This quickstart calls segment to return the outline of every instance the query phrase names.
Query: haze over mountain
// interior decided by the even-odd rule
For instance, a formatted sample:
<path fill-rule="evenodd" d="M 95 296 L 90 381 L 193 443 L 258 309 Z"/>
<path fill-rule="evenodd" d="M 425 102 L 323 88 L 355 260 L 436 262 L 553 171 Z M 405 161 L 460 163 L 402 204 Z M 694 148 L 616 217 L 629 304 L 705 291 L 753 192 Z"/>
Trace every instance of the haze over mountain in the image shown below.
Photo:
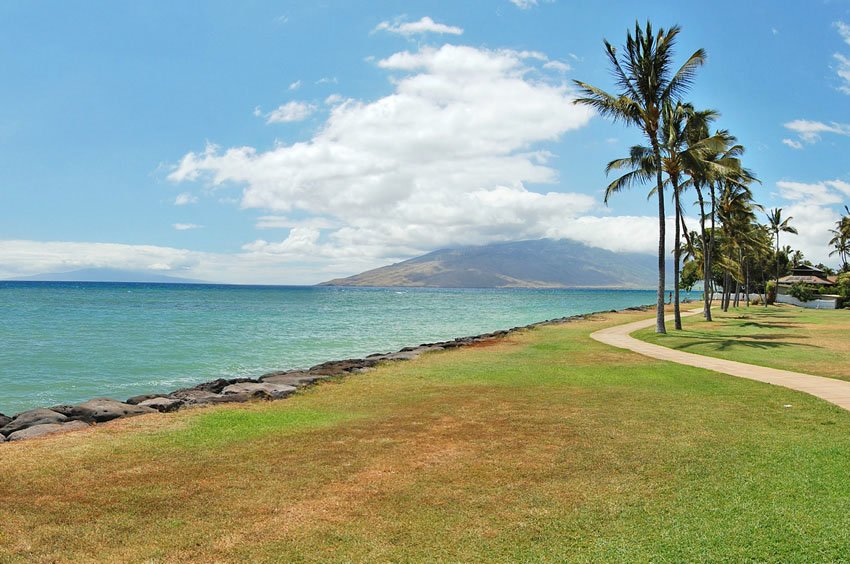
<path fill-rule="evenodd" d="M 151 283 L 204 283 L 201 281 L 146 272 L 104 268 L 88 268 L 67 272 L 45 273 L 31 276 L 12 279 L 14 281 L 55 281 L 78 282 L 128 282 Z"/>
<path fill-rule="evenodd" d="M 348 277 L 327 281 L 320 285 L 468 288 L 512 287 L 521 288 L 655 288 L 657 283 L 657 258 L 651 255 L 632 253 L 616 253 L 568 240 L 542 239 L 437 250 L 422 256 Z"/>

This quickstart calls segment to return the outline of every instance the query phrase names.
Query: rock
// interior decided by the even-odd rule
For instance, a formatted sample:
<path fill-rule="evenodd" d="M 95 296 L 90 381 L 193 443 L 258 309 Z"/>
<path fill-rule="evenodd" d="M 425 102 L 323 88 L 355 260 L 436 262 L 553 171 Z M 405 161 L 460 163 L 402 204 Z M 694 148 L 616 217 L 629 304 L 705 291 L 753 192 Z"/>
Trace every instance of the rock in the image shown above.
<path fill-rule="evenodd" d="M 298 371 L 300 372 L 290 372 L 274 373 L 260 377 L 261 382 L 299 387 L 307 386 L 328 378 L 328 376 L 307 373 Z"/>
<path fill-rule="evenodd" d="M 12 421 L 12 418 L 1 413 L 0 414 L 0 428 L 4 427 Z"/>
<path fill-rule="evenodd" d="M 6 439 L 4 435 L 0 434 L 0 443 L 2 443 L 6 442 Z"/>
<path fill-rule="evenodd" d="M 328 376 L 338 375 L 361 368 L 368 368 L 373 366 L 379 361 L 374 358 L 367 358 L 365 359 L 349 359 L 337 361 L 330 361 L 312 367 L 307 371 L 311 374 L 325 375 Z"/>
<path fill-rule="evenodd" d="M 184 401 L 187 404 L 200 404 L 211 398 L 218 396 L 217 393 L 202 390 L 188 389 L 180 390 L 167 395 L 167 397 Z"/>
<path fill-rule="evenodd" d="M 160 412 L 172 412 L 178 410 L 184 403 L 184 401 L 180 399 L 164 397 L 154 397 L 142 401 L 137 405 L 144 407 L 152 408 Z"/>
<path fill-rule="evenodd" d="M 0 433 L 8 437 L 12 433 L 37 425 L 62 423 L 68 420 L 67 416 L 48 409 L 34 409 L 17 414 L 9 423 L 0 429 Z"/>
<path fill-rule="evenodd" d="M 72 421 L 65 423 L 52 423 L 35 425 L 12 433 L 7 437 L 8 441 L 13 441 L 30 439 L 60 432 L 66 432 L 89 428 L 89 425 L 81 421 Z"/>
<path fill-rule="evenodd" d="M 241 394 L 248 394 L 253 397 L 268 397 L 272 399 L 280 399 L 289 395 L 295 392 L 296 388 L 292 385 L 278 384 L 267 382 L 259 383 L 241 383 L 233 384 L 224 388 L 222 395 Z"/>
<path fill-rule="evenodd" d="M 85 420 L 89 419 L 99 423 L 119 418 L 127 417 L 157 412 L 153 408 L 136 405 L 135 406 L 107 398 L 97 398 L 75 406 L 81 414 L 80 418 Z"/>
<path fill-rule="evenodd" d="M 137 405 L 147 400 L 157 398 L 163 396 L 160 394 L 143 394 L 145 395 L 140 395 L 132 397 L 127 399 L 125 403 L 132 405 Z"/>
<path fill-rule="evenodd" d="M 420 353 L 413 351 L 407 351 L 405 352 L 399 352 L 387 355 L 385 355 L 384 360 L 390 361 L 405 360 L 412 360 L 418 357 Z"/>
<path fill-rule="evenodd" d="M 220 394 L 224 388 L 232 384 L 247 382 L 257 382 L 249 378 L 221 379 L 222 378 L 203 383 L 186 390 L 195 390 L 214 393 L 212 394 Z"/>

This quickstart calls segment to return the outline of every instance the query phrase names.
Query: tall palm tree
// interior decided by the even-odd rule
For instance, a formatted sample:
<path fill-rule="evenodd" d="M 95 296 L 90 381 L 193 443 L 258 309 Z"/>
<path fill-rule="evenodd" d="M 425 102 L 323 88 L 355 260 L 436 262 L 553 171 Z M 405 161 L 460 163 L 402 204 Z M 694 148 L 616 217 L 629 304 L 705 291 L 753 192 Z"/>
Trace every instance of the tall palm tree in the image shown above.
<path fill-rule="evenodd" d="M 673 73 L 673 49 L 680 27 L 674 26 L 666 31 L 662 28 L 654 35 L 650 21 L 646 23 L 644 31 L 636 21 L 634 36 L 628 31 L 623 55 L 618 57 L 616 48 L 608 42 L 604 41 L 606 53 L 613 70 L 619 92 L 615 95 L 581 81 L 575 81 L 583 96 L 576 99 L 575 103 L 587 105 L 595 109 L 603 116 L 638 127 L 644 134 L 652 151 L 654 163 L 659 215 L 658 278 L 656 317 L 656 333 L 666 333 L 664 317 L 665 269 L 665 222 L 663 184 L 661 165 L 661 142 L 659 132 L 662 110 L 666 102 L 678 100 L 691 84 L 697 69 L 705 60 L 705 52 L 701 49 L 694 52 L 677 71 Z"/>
<path fill-rule="evenodd" d="M 681 331 L 680 294 L 680 271 L 682 255 L 682 232 L 688 246 L 691 245 L 689 232 L 685 223 L 681 200 L 681 195 L 687 184 L 683 182 L 687 175 L 703 167 L 705 157 L 719 150 L 724 146 L 718 144 L 717 138 L 696 139 L 692 144 L 688 144 L 688 126 L 694 122 L 702 123 L 708 112 L 696 112 L 691 104 L 665 102 L 663 107 L 660 134 L 662 141 L 661 171 L 667 176 L 665 186 L 670 186 L 675 210 L 674 261 L 674 312 L 675 328 Z M 651 147 L 636 146 L 631 149 L 629 157 L 612 161 L 607 165 L 606 174 L 616 169 L 628 169 L 627 173 L 613 181 L 606 190 L 605 201 L 614 193 L 629 187 L 637 181 L 649 182 L 655 174 L 655 164 Z M 650 190 L 650 196 L 656 195 L 657 187 Z"/>
<path fill-rule="evenodd" d="M 775 241 L 776 256 L 775 277 L 775 290 L 778 294 L 779 266 L 779 248 L 780 232 L 796 234 L 799 232 L 789 224 L 793 217 L 782 218 L 782 208 L 774 208 L 769 211 L 767 215 L 768 223 L 770 230 L 774 237 Z"/>
<path fill-rule="evenodd" d="M 834 235 L 828 243 L 833 246 L 833 250 L 829 254 L 829 256 L 837 255 L 842 262 L 841 271 L 848 271 L 848 258 L 850 258 L 850 209 L 845 204 L 846 215 L 842 216 L 836 223 L 836 229 L 829 231 Z"/>
<path fill-rule="evenodd" d="M 735 144 L 736 138 L 723 129 L 710 134 L 710 126 L 719 114 L 711 109 L 695 114 L 689 122 L 686 130 L 689 146 L 705 144 L 705 150 L 701 151 L 701 159 L 686 171 L 690 178 L 685 184 L 694 188 L 697 195 L 700 212 L 700 234 L 702 253 L 703 293 L 704 303 L 703 316 L 708 321 L 712 321 L 711 308 L 714 292 L 713 279 L 713 264 L 717 231 L 715 225 L 717 186 L 724 181 L 749 176 L 748 172 L 742 169 L 739 157 L 743 151 L 743 147 Z M 706 226 L 710 219 L 711 227 Z M 710 195 L 710 203 L 706 197 Z"/>

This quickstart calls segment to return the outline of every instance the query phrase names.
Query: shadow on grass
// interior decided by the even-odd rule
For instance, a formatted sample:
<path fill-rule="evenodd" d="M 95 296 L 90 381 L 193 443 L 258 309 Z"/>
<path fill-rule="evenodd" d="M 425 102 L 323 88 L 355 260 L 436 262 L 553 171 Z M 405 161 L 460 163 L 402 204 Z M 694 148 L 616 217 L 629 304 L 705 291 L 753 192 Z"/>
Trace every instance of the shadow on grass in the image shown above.
<path fill-rule="evenodd" d="M 737 326 L 742 327 L 754 327 L 763 329 L 782 328 L 789 329 L 794 328 L 798 328 L 802 325 L 798 323 L 769 322 L 765 322 L 765 323 L 753 321 L 737 324 Z"/>
<path fill-rule="evenodd" d="M 777 349 L 785 347 L 797 347 L 822 348 L 815 345 L 803 344 L 796 342 L 778 342 L 774 339 L 788 338 L 792 335 L 765 335 L 753 336 L 753 338 L 759 338 L 761 340 L 744 340 L 737 338 L 728 338 L 713 336 L 702 336 L 692 335 L 690 342 L 674 345 L 671 348 L 683 350 L 702 345 L 714 345 L 714 350 L 723 351 L 737 347 L 742 348 L 749 348 L 765 350 L 772 349 Z"/>

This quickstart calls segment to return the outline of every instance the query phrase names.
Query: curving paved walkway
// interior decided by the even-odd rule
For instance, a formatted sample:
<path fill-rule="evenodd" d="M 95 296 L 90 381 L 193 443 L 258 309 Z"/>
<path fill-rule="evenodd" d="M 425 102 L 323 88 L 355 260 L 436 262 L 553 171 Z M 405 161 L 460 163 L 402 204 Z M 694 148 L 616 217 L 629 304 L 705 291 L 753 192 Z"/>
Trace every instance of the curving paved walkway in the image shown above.
<path fill-rule="evenodd" d="M 722 373 L 784 387 L 810 394 L 850 411 L 850 382 L 813 375 L 759 366 L 689 353 L 644 342 L 629 336 L 632 332 L 655 325 L 655 318 L 648 319 L 599 330 L 589 336 L 595 340 L 615 347 L 629 350 L 653 358 L 711 370 Z M 682 313 L 683 316 L 700 314 L 702 309 Z"/>

